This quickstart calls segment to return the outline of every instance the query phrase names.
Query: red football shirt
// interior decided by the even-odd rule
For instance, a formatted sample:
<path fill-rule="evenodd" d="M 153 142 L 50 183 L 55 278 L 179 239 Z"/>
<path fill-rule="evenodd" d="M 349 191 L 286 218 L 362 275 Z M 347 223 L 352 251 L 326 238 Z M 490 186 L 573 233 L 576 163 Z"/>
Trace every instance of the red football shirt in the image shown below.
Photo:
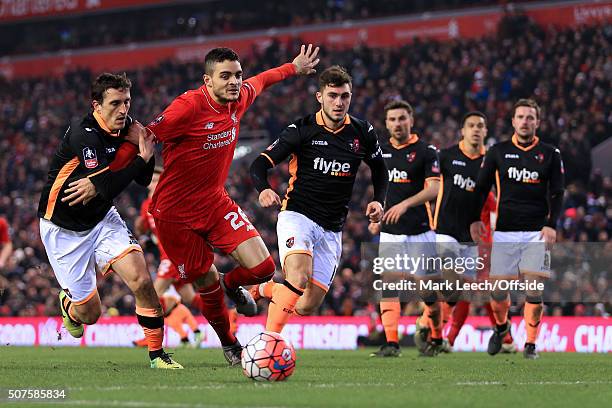
<path fill-rule="evenodd" d="M 6 219 L 4 217 L 0 217 L 0 244 L 6 244 L 10 242 L 9 229 L 8 223 Z"/>
<path fill-rule="evenodd" d="M 205 220 L 215 207 L 219 196 L 225 193 L 224 184 L 227 177 L 237 142 L 240 126 L 240 120 L 247 109 L 263 89 L 296 73 L 294 64 L 288 63 L 280 67 L 269 70 L 244 81 L 238 100 L 226 105 L 220 105 L 211 98 L 204 86 L 186 92 L 177 98 L 165 109 L 163 113 L 147 126 L 164 145 L 162 151 L 164 170 L 154 194 L 150 210 L 154 217 L 167 221 Z"/>
<path fill-rule="evenodd" d="M 483 242 L 488 243 L 492 243 L 491 213 L 496 213 L 496 201 L 495 197 L 491 191 L 486 200 L 481 213 L 481 221 L 485 224 L 486 232 L 481 238 Z"/>

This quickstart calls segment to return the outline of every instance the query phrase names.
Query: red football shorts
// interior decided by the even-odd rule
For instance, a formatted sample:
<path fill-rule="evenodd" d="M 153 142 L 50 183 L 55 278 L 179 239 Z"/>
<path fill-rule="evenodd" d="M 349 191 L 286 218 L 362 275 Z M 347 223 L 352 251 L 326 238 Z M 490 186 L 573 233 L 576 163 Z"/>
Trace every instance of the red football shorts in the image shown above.
<path fill-rule="evenodd" d="M 226 194 L 218 199 L 212 200 L 213 203 L 221 203 L 211 213 L 207 219 L 187 222 L 171 222 L 155 218 L 155 222 L 158 232 L 158 237 L 168 257 L 176 267 L 179 278 L 186 283 L 190 283 L 210 270 L 214 257 L 212 248 L 217 248 L 225 254 L 233 252 L 239 244 L 251 238 L 259 236 L 258 232 L 250 222 L 239 206 Z"/>
<path fill-rule="evenodd" d="M 185 285 L 185 284 L 179 277 L 178 271 L 176 267 L 170 260 L 164 252 L 157 271 L 157 278 L 162 279 L 167 279 L 171 280 L 173 285 L 177 291 Z"/>

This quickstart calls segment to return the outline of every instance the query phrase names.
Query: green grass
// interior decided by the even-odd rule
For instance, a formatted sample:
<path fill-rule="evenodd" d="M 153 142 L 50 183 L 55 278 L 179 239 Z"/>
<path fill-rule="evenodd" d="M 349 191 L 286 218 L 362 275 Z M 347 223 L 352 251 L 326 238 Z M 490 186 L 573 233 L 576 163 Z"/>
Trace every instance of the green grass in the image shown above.
<path fill-rule="evenodd" d="M 163 408 L 198 407 L 387 407 L 503 407 L 606 407 L 612 399 L 612 355 L 543 353 L 539 361 L 525 361 L 521 354 L 491 357 L 483 353 L 457 353 L 427 359 L 417 357 L 415 350 L 405 349 L 403 357 L 396 359 L 368 359 L 369 350 L 349 351 L 320 351 L 298 350 L 298 363 L 294 375 L 285 383 L 265 384 L 255 383 L 243 377 L 241 369 L 228 369 L 219 350 L 178 350 L 173 357 L 187 367 L 179 372 L 149 369 L 146 352 L 141 349 L 109 348 L 38 348 L 0 347 L 0 398 L 5 398 L 10 388 L 67 388 L 67 399 L 61 403 L 76 406 L 158 407 Z M 46 403 L 21 403 L 6 404 L 0 400 L 0 405 L 18 407 L 51 405 Z"/>

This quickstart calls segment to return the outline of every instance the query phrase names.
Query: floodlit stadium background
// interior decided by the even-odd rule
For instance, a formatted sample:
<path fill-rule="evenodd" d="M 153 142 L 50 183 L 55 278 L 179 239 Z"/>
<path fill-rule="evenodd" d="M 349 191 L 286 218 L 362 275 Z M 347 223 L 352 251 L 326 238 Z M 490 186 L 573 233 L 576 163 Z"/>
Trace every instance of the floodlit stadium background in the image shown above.
<path fill-rule="evenodd" d="M 407 2 L 359 0 L 315 0 L 282 4 L 278 2 L 220 1 L 107 0 L 33 1 L 0 1 L 0 213 L 10 224 L 13 253 L 7 265 L 0 269 L 0 339 L 3 345 L 128 345 L 142 335 L 133 315 L 135 301 L 116 275 L 98 281 L 105 318 L 88 329 L 83 339 L 59 338 L 58 288 L 39 237 L 36 210 L 49 163 L 70 118 L 84 114 L 89 106 L 89 83 L 101 71 L 126 71 L 133 82 L 131 115 L 146 124 L 178 94 L 201 83 L 203 57 L 212 46 L 229 46 L 239 51 L 246 77 L 291 60 L 301 44 L 311 42 L 322 47 L 320 70 L 334 63 L 347 67 L 355 82 L 351 114 L 370 120 L 384 138 L 383 105 L 393 98 L 405 98 L 415 107 L 415 132 L 441 149 L 457 142 L 460 116 L 468 110 L 481 110 L 489 116 L 489 144 L 511 136 L 509 111 L 519 97 L 534 97 L 544 109 L 538 136 L 560 148 L 565 163 L 567 188 L 562 216 L 557 226 L 559 239 L 565 242 L 597 242 L 610 247 L 611 220 L 612 120 L 612 1 L 524 2 L 507 7 L 493 1 L 436 0 Z M 369 273 L 360 260 L 360 243 L 372 241 L 363 212 L 371 189 L 366 169 L 361 169 L 345 231 L 341 268 L 318 316 L 292 320 L 285 333 L 298 348 L 356 348 L 358 336 L 372 336 L 380 329 L 376 306 L 365 286 Z M 246 171 L 253 157 L 293 120 L 315 110 L 315 77 L 291 79 L 261 94 L 242 122 L 241 137 L 227 184 L 228 191 L 250 217 L 278 262 L 274 211 L 261 210 Z M 537 347 L 544 351 L 611 352 L 612 330 L 609 274 L 594 274 L 559 283 L 579 294 L 580 303 L 566 298 L 548 304 Z M 460 350 L 485 350 L 489 324 L 480 305 L 476 304 L 455 347 Z M 116 202 L 122 215 L 131 227 L 147 192 L 133 184 Z M 238 338 L 247 340 L 262 329 L 263 318 L 239 319 Z M 284 192 L 288 178 L 286 163 L 270 177 L 276 192 Z M 417 305 L 408 305 L 399 332 L 413 333 Z M 141 236 L 152 274 L 158 265 L 157 252 L 149 237 Z M 517 345 L 523 343 L 524 329 L 519 310 L 513 309 Z M 206 336 L 203 346 L 219 346 L 215 334 L 200 316 Z M 233 266 L 229 258 L 217 257 L 215 263 L 222 272 Z M 165 336 L 170 346 L 179 342 L 176 332 Z"/>

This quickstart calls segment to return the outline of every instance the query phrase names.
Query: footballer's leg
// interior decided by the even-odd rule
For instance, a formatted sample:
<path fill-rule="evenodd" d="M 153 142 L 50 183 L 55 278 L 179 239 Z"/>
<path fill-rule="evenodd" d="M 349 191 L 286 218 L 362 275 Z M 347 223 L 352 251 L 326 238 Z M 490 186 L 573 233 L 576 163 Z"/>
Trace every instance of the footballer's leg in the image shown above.
<path fill-rule="evenodd" d="M 229 312 L 225 302 L 225 296 L 220 281 L 218 272 L 215 266 L 211 264 L 207 272 L 202 274 L 195 279 L 193 283 L 202 301 L 202 307 L 201 312 L 218 335 L 222 345 L 224 357 L 231 366 L 238 366 L 240 362 L 242 347 L 240 343 L 232 332 L 231 327 Z"/>
<path fill-rule="evenodd" d="M 155 221 L 158 231 L 158 237 L 172 263 L 176 266 L 180 281 L 187 284 L 192 283 L 201 300 L 200 310 L 218 336 L 223 347 L 224 356 L 231 366 L 239 365 L 242 346 L 231 332 L 228 312 L 225 301 L 225 296 L 220 285 L 219 274 L 213 264 L 214 256 L 209 241 L 205 238 L 206 226 L 167 222 L 156 217 Z"/>
<path fill-rule="evenodd" d="M 306 270 L 305 273 L 308 277 L 305 287 L 304 295 L 298 301 L 295 310 L 297 315 L 311 315 L 317 312 L 334 280 L 340 261 L 342 250 L 342 241 L 341 232 L 337 232 L 326 230 L 319 234 L 321 239 L 316 240 L 313 249 L 313 255 L 311 260 L 304 258 L 304 262 L 311 261 L 311 263 L 305 264 L 311 270 Z"/>
<path fill-rule="evenodd" d="M 151 368 L 182 369 L 183 367 L 172 359 L 163 349 L 164 320 L 161 306 L 150 276 L 147 269 L 145 260 L 141 251 L 133 250 L 111 262 L 111 267 L 123 280 L 133 293 L 135 298 L 137 319 L 143 330 L 148 343 L 149 356 L 151 361 Z"/>
<path fill-rule="evenodd" d="M 318 310 L 324 299 L 329 289 L 311 279 L 306 285 L 303 295 L 299 299 L 295 306 L 295 314 L 299 316 L 306 316 L 315 314 Z"/>
<path fill-rule="evenodd" d="M 257 313 L 257 307 L 255 301 L 250 293 L 241 286 L 244 285 L 256 285 L 270 280 L 274 274 L 275 270 L 275 264 L 266 247 L 259 235 L 247 239 L 239 244 L 230 254 L 240 265 L 222 277 L 222 285 L 227 295 L 236 305 L 237 312 L 251 317 Z"/>
<path fill-rule="evenodd" d="M 94 324 L 98 319 L 101 313 L 100 299 L 96 288 L 96 267 L 94 254 L 96 237 L 103 228 L 103 224 L 99 223 L 87 233 L 77 235 L 73 232 L 60 227 L 45 219 L 40 219 L 40 235 L 46 251 L 55 276 L 62 289 L 59 294 L 60 308 L 65 328 L 73 337 L 78 338 L 82 337 L 84 330 L 83 324 Z M 60 241 L 62 245 L 58 245 Z"/>
<path fill-rule="evenodd" d="M 517 233 L 509 232 L 495 231 L 493 235 L 493 244 L 491 252 L 491 259 L 490 280 L 500 280 L 517 279 L 519 271 L 519 263 L 521 259 L 520 237 Z M 508 313 L 511 303 L 510 295 L 508 291 L 498 290 L 491 293 L 491 299 L 490 303 L 496 323 L 488 344 L 487 351 L 491 356 L 501 352 L 503 341 L 511 329 L 511 324 L 508 318 Z"/>
<path fill-rule="evenodd" d="M 230 255 L 240 264 L 221 278 L 221 284 L 226 294 L 235 303 L 238 312 L 247 316 L 254 316 L 257 312 L 257 306 L 250 293 L 241 286 L 246 285 L 253 285 L 265 282 L 271 279 L 275 271 L 275 264 L 258 232 L 250 222 L 247 216 L 237 204 L 226 195 L 222 203 L 211 217 L 215 221 L 207 232 L 207 238 L 211 245 L 225 253 Z"/>
<path fill-rule="evenodd" d="M 185 284 L 179 281 L 174 283 L 175 288 L 181 297 L 184 304 L 190 305 L 200 311 L 202 310 L 202 300 L 200 296 L 196 293 L 192 284 Z M 194 347 L 199 348 L 203 339 L 203 333 L 199 329 L 197 322 L 192 314 L 188 322 L 194 333 Z"/>
<path fill-rule="evenodd" d="M 292 314 L 294 313 L 296 305 L 304 293 L 307 284 L 312 273 L 312 254 L 295 252 L 285 255 L 283 266 L 285 273 L 284 283 L 274 284 L 272 291 L 272 298 L 268 310 L 268 315 L 266 325 L 266 330 L 272 331 L 280 333 Z"/>
<path fill-rule="evenodd" d="M 163 296 L 173 283 L 174 281 L 180 279 L 176 268 L 168 258 L 162 247 L 161 252 L 161 259 L 157 269 L 156 277 L 154 281 L 154 285 L 156 292 L 160 298 Z"/>
<path fill-rule="evenodd" d="M 380 309 L 380 315 L 386 341 L 379 350 L 370 354 L 370 357 L 397 357 L 401 356 L 399 344 L 399 320 L 401 316 L 401 307 L 399 293 L 398 291 L 383 290 L 381 294 Z M 406 243 L 408 239 L 406 235 L 398 235 L 381 232 L 380 235 L 379 258 L 394 258 L 396 255 L 404 253 Z M 386 284 L 395 283 L 406 276 L 396 271 L 389 271 L 385 270 L 382 274 L 382 281 Z"/>
<path fill-rule="evenodd" d="M 433 357 L 439 354 L 442 350 L 443 343 L 442 334 L 442 326 L 441 303 L 438 299 L 438 294 L 434 291 L 425 290 L 420 292 L 419 294 L 424 303 L 424 314 L 427 318 L 429 323 L 430 337 L 429 341 L 424 349 L 420 349 L 420 355 L 429 357 Z"/>
<path fill-rule="evenodd" d="M 83 324 L 91 325 L 96 323 L 101 314 L 101 301 L 97 289 L 94 289 L 91 294 L 84 299 L 79 301 L 72 300 L 64 289 L 59 292 L 60 308 L 62 314 L 64 326 L 71 335 L 76 338 L 81 338 L 84 332 Z"/>
<path fill-rule="evenodd" d="M 380 306 L 380 314 L 386 340 L 379 350 L 370 354 L 370 357 L 397 357 L 401 356 L 401 353 L 399 345 L 399 336 L 398 331 L 401 308 L 400 301 L 398 296 L 393 296 L 389 297 L 388 294 L 385 298 L 381 299 Z"/>
<path fill-rule="evenodd" d="M 539 355 L 536 350 L 536 342 L 541 321 L 543 314 L 543 295 L 542 291 L 536 290 L 528 290 L 526 293 L 526 299 L 523 310 L 525 323 L 526 335 L 526 340 L 523 354 L 526 359 L 538 359 Z M 535 274 L 523 273 L 526 281 L 540 283 L 544 282 L 543 278 Z"/>

